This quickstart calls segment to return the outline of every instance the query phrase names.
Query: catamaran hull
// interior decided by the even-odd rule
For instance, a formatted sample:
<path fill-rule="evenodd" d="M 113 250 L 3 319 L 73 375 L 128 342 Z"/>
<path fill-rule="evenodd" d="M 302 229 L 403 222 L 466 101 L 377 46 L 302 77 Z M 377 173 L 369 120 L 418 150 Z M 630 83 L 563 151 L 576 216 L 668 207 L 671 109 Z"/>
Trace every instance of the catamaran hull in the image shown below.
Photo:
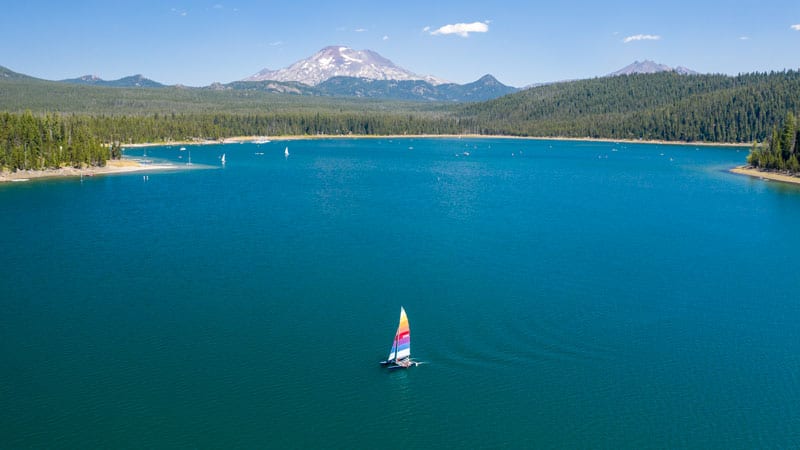
<path fill-rule="evenodd" d="M 419 365 L 419 362 L 408 359 L 406 360 L 402 360 L 398 363 L 396 360 L 386 361 L 381 361 L 380 364 L 388 367 L 386 368 L 391 369 L 408 368 L 414 366 Z"/>
<path fill-rule="evenodd" d="M 418 365 L 418 363 L 416 362 L 411 362 L 407 365 L 402 365 L 394 364 L 388 365 L 387 369 L 389 370 L 400 369 L 407 369 L 414 366 Z"/>

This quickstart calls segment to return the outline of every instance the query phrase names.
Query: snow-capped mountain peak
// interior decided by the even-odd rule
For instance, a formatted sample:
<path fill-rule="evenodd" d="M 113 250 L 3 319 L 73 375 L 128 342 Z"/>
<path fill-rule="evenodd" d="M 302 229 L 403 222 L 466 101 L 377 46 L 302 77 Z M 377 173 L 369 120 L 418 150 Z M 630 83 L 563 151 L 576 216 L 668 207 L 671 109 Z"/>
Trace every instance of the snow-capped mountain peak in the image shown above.
<path fill-rule="evenodd" d="M 400 67 L 377 53 L 370 50 L 356 50 L 343 46 L 329 46 L 319 51 L 310 57 L 296 62 L 288 67 L 277 70 L 264 69 L 242 81 L 262 81 L 266 80 L 286 82 L 293 81 L 315 86 L 333 77 L 342 76 L 381 80 L 423 80 L 435 85 L 446 83 L 446 81 L 430 76 L 421 76 Z"/>
<path fill-rule="evenodd" d="M 697 74 L 697 72 L 687 68 L 679 66 L 675 68 L 649 60 L 642 61 L 637 61 L 623 68 L 608 75 L 609 76 L 627 75 L 636 74 L 649 74 L 661 72 L 675 72 L 682 75 L 688 75 Z"/>

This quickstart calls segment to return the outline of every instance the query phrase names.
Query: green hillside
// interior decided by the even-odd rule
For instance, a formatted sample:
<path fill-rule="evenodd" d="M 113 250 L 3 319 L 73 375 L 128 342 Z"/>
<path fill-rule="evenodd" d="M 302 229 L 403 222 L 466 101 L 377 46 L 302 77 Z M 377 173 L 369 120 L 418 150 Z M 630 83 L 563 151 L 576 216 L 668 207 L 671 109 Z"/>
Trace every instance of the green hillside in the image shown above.
<path fill-rule="evenodd" d="M 345 111 L 360 112 L 438 112 L 441 107 L 438 103 L 405 102 L 374 99 L 344 98 L 286 94 L 252 90 L 175 87 L 135 87 L 131 88 L 90 85 L 41 80 L 16 73 L 0 66 L 0 111 L 20 113 L 28 110 L 36 114 L 53 112 L 95 115 L 149 115 L 155 113 L 169 114 L 214 113 L 246 114 L 272 112 L 326 111 L 339 112 Z"/>
<path fill-rule="evenodd" d="M 789 71 L 767 74 L 750 74 L 733 77 L 721 75 L 680 75 L 673 72 L 598 78 L 542 86 L 482 103 L 462 106 L 456 113 L 461 118 L 470 119 L 481 127 L 476 132 L 491 134 L 608 138 L 617 139 L 648 139 L 676 141 L 743 142 L 766 139 L 773 126 L 785 117 L 787 112 L 797 110 L 800 105 L 800 72 Z"/>

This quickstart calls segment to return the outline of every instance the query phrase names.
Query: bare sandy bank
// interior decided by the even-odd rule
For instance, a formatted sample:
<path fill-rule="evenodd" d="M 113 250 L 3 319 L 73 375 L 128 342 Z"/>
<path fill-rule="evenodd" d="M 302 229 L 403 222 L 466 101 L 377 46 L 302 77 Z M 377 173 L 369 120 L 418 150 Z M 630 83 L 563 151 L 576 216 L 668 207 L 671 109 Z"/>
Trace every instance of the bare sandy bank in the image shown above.
<path fill-rule="evenodd" d="M 11 172 L 0 172 L 0 183 L 9 182 L 20 182 L 45 178 L 79 177 L 80 176 L 91 177 L 97 175 L 106 175 L 147 171 L 174 170 L 180 170 L 194 168 L 202 168 L 202 166 L 190 166 L 162 163 L 150 163 L 146 164 L 139 161 L 127 159 L 113 160 L 107 161 L 106 165 L 102 167 L 89 167 L 80 169 L 72 167 L 66 167 L 57 169 L 35 170 L 30 170 Z"/>
<path fill-rule="evenodd" d="M 730 172 L 737 174 L 744 175 L 758 178 L 794 184 L 800 184 L 800 177 L 785 174 L 763 171 L 747 166 L 742 166 L 731 169 Z"/>
<path fill-rule="evenodd" d="M 125 148 L 136 148 L 156 146 L 174 146 L 223 144 L 249 142 L 283 141 L 325 139 L 400 139 L 404 138 L 413 139 L 419 138 L 432 139 L 452 139 L 456 138 L 477 139 L 503 139 L 593 142 L 640 144 L 685 145 L 727 147 L 749 147 L 751 143 L 722 143 L 700 142 L 624 139 L 586 138 L 546 137 L 530 137 L 495 135 L 462 134 L 458 135 L 442 135 L 420 134 L 418 135 L 300 135 L 278 136 L 239 136 L 216 140 L 173 141 L 131 144 L 121 146 Z"/>

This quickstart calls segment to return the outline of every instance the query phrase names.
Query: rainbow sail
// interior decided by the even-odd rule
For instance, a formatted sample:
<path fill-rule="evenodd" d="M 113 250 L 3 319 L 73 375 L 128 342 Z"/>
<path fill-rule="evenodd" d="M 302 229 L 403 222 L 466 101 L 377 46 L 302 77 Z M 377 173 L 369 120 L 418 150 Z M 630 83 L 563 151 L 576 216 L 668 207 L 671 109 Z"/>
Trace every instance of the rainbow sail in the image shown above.
<path fill-rule="evenodd" d="M 402 305 L 399 324 L 387 362 L 392 363 L 406 359 L 410 357 L 410 332 L 408 320 L 406 313 Z"/>

